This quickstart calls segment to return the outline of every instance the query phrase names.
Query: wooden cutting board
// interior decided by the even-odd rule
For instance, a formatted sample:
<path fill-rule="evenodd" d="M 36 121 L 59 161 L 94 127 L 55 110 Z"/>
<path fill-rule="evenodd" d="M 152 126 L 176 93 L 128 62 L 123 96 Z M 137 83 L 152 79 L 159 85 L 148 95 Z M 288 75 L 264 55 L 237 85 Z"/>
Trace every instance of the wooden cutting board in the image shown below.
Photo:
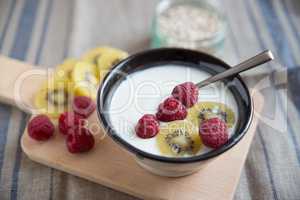
<path fill-rule="evenodd" d="M 252 140 L 256 129 L 259 114 L 263 108 L 264 101 L 259 92 L 252 91 L 252 97 L 254 101 L 255 114 L 252 125 L 244 138 L 235 146 L 230 150 L 214 159 L 207 167 L 192 175 L 180 178 L 169 178 L 156 176 L 146 171 L 137 165 L 135 161 L 135 157 L 121 148 L 102 132 L 95 136 L 96 140 L 96 146 L 91 152 L 75 155 L 68 152 L 65 145 L 64 137 L 57 131 L 54 137 L 45 142 L 38 142 L 31 139 L 25 130 L 21 140 L 21 145 L 24 152 L 30 159 L 48 166 L 83 178 L 129 194 L 140 198 L 151 199 L 170 199 L 174 200 L 178 199 L 198 199 L 207 200 L 232 199 Z M 28 106 L 32 106 L 32 98 L 34 93 L 45 79 L 45 70 L 37 70 L 31 65 L 0 56 L 0 67 L 5 70 L 0 80 L 0 101 L 15 105 L 28 112 L 24 105 Z M 99 124 L 98 120 L 95 112 L 89 119 L 90 124 L 94 122 Z M 21 95 L 17 95 L 19 90 Z"/>

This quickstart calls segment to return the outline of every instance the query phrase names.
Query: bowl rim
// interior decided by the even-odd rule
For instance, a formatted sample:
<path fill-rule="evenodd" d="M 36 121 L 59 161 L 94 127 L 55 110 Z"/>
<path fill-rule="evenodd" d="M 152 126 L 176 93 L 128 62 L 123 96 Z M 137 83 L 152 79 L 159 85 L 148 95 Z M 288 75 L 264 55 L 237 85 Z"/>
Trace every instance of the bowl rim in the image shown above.
<path fill-rule="evenodd" d="M 173 47 L 168 48 L 158 48 L 141 51 L 137 53 L 133 54 L 125 59 L 114 65 L 111 69 L 105 76 L 102 81 L 102 83 L 98 89 L 97 94 L 97 115 L 102 127 L 106 132 L 113 140 L 115 142 L 130 152 L 134 154 L 139 158 L 142 159 L 146 158 L 152 160 L 167 163 L 174 163 L 178 164 L 191 163 L 203 161 L 213 158 L 225 152 L 230 149 L 238 143 L 244 136 L 247 132 L 252 122 L 254 110 L 253 101 L 251 97 L 249 89 L 245 83 L 240 75 L 235 76 L 241 84 L 245 91 L 250 105 L 250 114 L 248 115 L 248 119 L 244 127 L 237 137 L 234 138 L 231 143 L 226 144 L 219 148 L 214 150 L 208 154 L 204 154 L 195 156 L 187 157 L 171 157 L 163 156 L 152 154 L 137 148 L 129 143 L 125 140 L 120 137 L 117 133 L 110 125 L 105 115 L 101 110 L 101 105 L 103 94 L 109 80 L 112 76 L 111 74 L 118 68 L 124 66 L 123 64 L 131 60 L 148 53 L 159 51 L 170 51 L 174 50 L 181 51 L 188 51 L 192 53 L 201 54 L 209 57 L 221 63 L 223 68 L 230 68 L 230 65 L 229 65 L 221 59 L 204 52 L 189 49 Z"/>

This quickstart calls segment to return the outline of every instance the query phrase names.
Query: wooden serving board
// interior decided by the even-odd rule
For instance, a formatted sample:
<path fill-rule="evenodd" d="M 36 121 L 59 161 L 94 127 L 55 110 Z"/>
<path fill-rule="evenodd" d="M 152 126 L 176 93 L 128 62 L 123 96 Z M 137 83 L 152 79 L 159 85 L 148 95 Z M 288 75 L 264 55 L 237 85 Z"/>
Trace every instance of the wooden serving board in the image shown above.
<path fill-rule="evenodd" d="M 254 101 L 255 113 L 252 125 L 244 138 L 235 146 L 230 150 L 214 159 L 207 167 L 192 175 L 180 178 L 169 178 L 157 176 L 150 173 L 141 168 L 135 161 L 135 157 L 121 148 L 102 132 L 95 136 L 96 140 L 96 145 L 94 149 L 87 153 L 75 155 L 68 152 L 65 145 L 64 137 L 56 131 L 55 136 L 48 141 L 44 142 L 38 142 L 30 138 L 25 130 L 21 140 L 21 145 L 24 152 L 30 159 L 48 166 L 83 178 L 129 194 L 140 198 L 151 199 L 199 199 L 206 200 L 232 199 L 253 137 L 256 130 L 258 119 L 258 115 L 261 111 L 264 103 L 262 96 L 257 92 L 252 92 Z M 22 99 L 14 99 L 14 86 L 24 74 L 29 73 L 33 68 L 33 66 L 0 56 L 0 65 L 1 69 L 5 69 L 5 74 L 0 81 L 0 100 L 14 105 L 32 104 L 32 97 L 34 92 L 45 78 L 40 76 L 30 76 L 22 86 Z M 95 112 L 89 119 L 89 123 L 100 125 Z"/>

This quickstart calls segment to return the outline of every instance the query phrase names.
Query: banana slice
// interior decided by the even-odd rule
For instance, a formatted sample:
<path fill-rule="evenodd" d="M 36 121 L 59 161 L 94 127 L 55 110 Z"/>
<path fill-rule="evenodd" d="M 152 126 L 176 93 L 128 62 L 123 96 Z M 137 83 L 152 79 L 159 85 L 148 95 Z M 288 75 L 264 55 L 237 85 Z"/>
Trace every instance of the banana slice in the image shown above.
<path fill-rule="evenodd" d="M 164 126 L 160 127 L 160 131 L 157 136 L 157 144 L 161 153 L 164 155 L 173 157 L 192 156 L 198 153 L 202 146 L 202 142 L 198 132 L 198 128 L 194 124 L 187 120 L 183 120 L 181 121 L 176 121 L 168 123 Z"/>
<path fill-rule="evenodd" d="M 128 55 L 126 52 L 116 49 L 112 49 L 103 54 L 102 56 L 98 57 L 97 62 L 98 72 L 99 76 L 99 80 L 103 80 L 102 79 L 110 69 L 113 66 L 119 62 L 129 56 Z"/>
<path fill-rule="evenodd" d="M 96 67 L 95 65 L 88 62 L 79 61 L 75 66 L 72 72 L 72 78 L 74 94 L 77 96 L 88 96 L 94 99 L 96 98 L 96 95 L 99 81 L 97 77 L 97 72 Z"/>
<path fill-rule="evenodd" d="M 64 60 L 64 62 L 62 64 L 58 65 L 56 69 L 55 76 L 63 79 L 67 79 L 68 81 L 72 81 L 72 72 L 75 66 L 78 61 L 79 60 L 72 58 L 71 58 Z"/>
<path fill-rule="evenodd" d="M 196 104 L 192 107 L 193 108 L 188 109 L 188 113 L 187 118 L 189 120 L 198 127 L 203 120 L 214 117 L 218 117 L 224 120 L 229 128 L 230 128 L 234 125 L 235 121 L 235 115 L 232 109 L 225 105 L 225 104 L 214 102 L 200 102 Z"/>
<path fill-rule="evenodd" d="M 63 80 L 51 79 L 45 83 L 42 87 L 36 94 L 34 100 L 35 107 L 37 108 L 40 113 L 44 113 L 47 114 L 52 117 L 58 117 L 60 113 L 61 113 L 67 110 L 72 95 L 69 91 L 68 86 L 68 82 L 67 82 Z"/>

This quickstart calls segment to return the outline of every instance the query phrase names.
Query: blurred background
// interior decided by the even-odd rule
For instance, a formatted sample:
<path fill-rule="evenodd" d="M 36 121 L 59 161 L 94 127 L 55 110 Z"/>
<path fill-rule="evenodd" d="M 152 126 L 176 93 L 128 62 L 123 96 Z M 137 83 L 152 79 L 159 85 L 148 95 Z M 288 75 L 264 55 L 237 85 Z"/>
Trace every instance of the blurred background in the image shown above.
<path fill-rule="evenodd" d="M 269 86 L 262 91 L 267 102 L 263 114 L 269 119 L 268 124 L 262 120 L 253 141 L 234 199 L 300 199 L 300 155 L 299 112 L 300 94 L 299 87 L 300 75 L 299 71 L 300 59 L 300 2 L 296 0 L 243 0 L 235 1 L 225 0 L 213 1 L 197 0 L 193 1 L 159 0 L 91 0 L 87 1 L 71 0 L 0 0 L 0 50 L 2 55 L 26 61 L 42 67 L 55 67 L 67 57 L 77 57 L 91 48 L 101 45 L 109 45 L 133 53 L 150 48 L 165 46 L 179 46 L 208 52 L 222 58 L 231 65 L 235 64 L 265 49 L 271 49 L 277 59 L 272 63 L 245 73 L 244 76 L 249 86 L 253 88 L 258 81 L 265 79 Z M 130 196 L 41 165 L 31 161 L 22 153 L 19 143 L 20 137 L 23 132 L 28 116 L 14 107 L 0 104 L 0 199 L 136 199 Z M 178 2 L 185 7 L 176 10 Z M 2 74 L 7 69 L 1 69 Z"/>

